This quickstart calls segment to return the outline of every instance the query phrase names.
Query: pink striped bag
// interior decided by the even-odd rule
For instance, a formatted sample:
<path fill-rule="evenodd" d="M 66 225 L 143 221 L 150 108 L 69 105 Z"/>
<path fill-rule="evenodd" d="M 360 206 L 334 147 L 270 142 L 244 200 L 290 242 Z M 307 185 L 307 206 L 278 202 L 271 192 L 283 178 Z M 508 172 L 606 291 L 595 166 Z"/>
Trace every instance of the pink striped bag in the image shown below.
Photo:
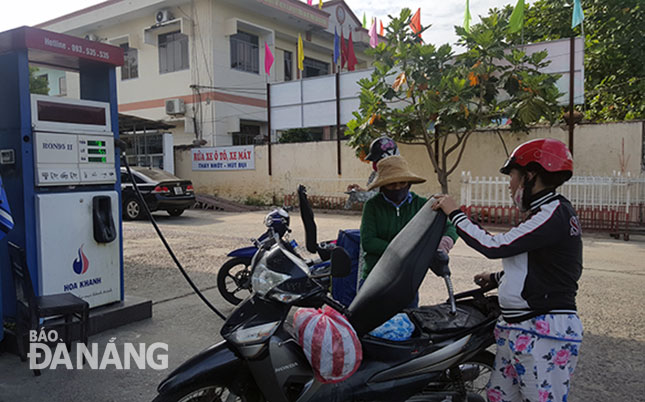
<path fill-rule="evenodd" d="M 356 333 L 344 316 L 329 306 L 325 306 L 324 309 L 302 308 L 297 311 L 294 317 L 294 321 L 298 342 L 301 346 L 314 371 L 315 376 L 318 381 L 324 383 L 334 383 L 342 381 L 350 377 L 359 367 L 362 360 L 362 348 Z"/>

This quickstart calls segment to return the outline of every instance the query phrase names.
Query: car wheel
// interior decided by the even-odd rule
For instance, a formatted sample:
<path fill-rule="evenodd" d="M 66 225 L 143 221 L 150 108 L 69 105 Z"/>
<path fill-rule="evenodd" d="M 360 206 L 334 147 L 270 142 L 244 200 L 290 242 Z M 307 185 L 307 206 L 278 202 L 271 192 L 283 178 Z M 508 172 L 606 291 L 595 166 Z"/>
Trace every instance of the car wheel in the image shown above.
<path fill-rule="evenodd" d="M 176 217 L 182 215 L 182 214 L 184 211 L 184 209 L 179 208 L 175 208 L 167 211 L 170 216 Z"/>
<path fill-rule="evenodd" d="M 141 218 L 143 214 L 143 209 L 140 202 L 137 198 L 128 198 L 124 204 L 123 216 L 127 220 L 136 220 Z"/>

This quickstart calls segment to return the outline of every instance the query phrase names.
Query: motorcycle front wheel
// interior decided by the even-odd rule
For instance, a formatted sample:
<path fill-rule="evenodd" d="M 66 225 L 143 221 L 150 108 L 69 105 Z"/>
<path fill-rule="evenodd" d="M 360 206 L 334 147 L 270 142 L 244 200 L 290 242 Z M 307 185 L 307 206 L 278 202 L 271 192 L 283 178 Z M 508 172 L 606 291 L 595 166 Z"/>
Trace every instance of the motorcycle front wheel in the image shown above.
<path fill-rule="evenodd" d="M 197 383 L 169 394 L 159 395 L 152 402 L 225 402 L 264 402 L 263 398 L 255 392 L 247 391 L 242 395 L 237 395 L 229 388 L 225 386 L 212 384 L 201 384 Z"/>
<path fill-rule="evenodd" d="M 251 272 L 250 267 L 251 259 L 243 257 L 235 257 L 223 264 L 218 273 L 217 280 L 218 289 L 223 298 L 231 304 L 237 305 L 249 295 L 251 291 L 251 280 L 250 276 Z"/>

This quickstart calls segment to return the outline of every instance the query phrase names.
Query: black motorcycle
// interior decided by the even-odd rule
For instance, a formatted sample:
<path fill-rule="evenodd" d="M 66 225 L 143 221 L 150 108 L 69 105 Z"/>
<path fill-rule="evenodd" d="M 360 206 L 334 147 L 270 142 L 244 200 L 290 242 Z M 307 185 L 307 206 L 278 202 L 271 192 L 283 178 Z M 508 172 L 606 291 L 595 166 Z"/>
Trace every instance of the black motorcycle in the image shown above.
<path fill-rule="evenodd" d="M 348 308 L 327 296 L 330 277 L 348 275 L 351 261 L 342 247 L 331 250 L 331 267 L 311 274 L 312 261 L 302 259 L 287 242 L 279 242 L 257 253 L 252 260 L 253 295 L 236 307 L 221 329 L 224 341 L 210 347 L 184 363 L 160 384 L 155 402 L 183 401 L 266 401 L 277 402 L 300 401 L 485 401 L 485 386 L 493 366 L 493 355 L 485 349 L 494 343 L 493 331 L 499 312 L 496 296 L 485 296 L 486 289 L 478 289 L 456 295 L 451 290 L 447 255 L 436 252 L 446 220 L 445 214 L 433 212 L 429 202 L 391 243 Z M 288 320 L 291 307 L 318 307 L 326 303 L 345 314 L 361 339 L 363 358 L 360 368 L 347 380 L 332 385 L 317 382 Z M 429 267 L 437 275 L 445 278 L 448 285 L 449 303 L 404 310 L 411 302 Z M 405 341 L 391 341 L 371 336 L 369 332 L 403 309 L 417 326 L 412 337 Z M 299 189 L 301 213 L 305 226 L 308 251 L 316 249 L 314 215 L 307 204 L 305 189 Z"/>

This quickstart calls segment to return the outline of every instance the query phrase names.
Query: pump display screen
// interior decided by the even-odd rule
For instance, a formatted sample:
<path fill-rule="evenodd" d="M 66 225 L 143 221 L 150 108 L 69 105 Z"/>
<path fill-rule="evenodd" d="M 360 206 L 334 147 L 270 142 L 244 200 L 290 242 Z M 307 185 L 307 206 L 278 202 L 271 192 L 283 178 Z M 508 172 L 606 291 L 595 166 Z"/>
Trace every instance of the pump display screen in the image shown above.
<path fill-rule="evenodd" d="M 82 124 L 100 126 L 106 125 L 106 113 L 105 108 L 85 105 L 80 105 L 38 100 L 37 105 L 38 120 L 43 121 L 65 123 Z"/>

